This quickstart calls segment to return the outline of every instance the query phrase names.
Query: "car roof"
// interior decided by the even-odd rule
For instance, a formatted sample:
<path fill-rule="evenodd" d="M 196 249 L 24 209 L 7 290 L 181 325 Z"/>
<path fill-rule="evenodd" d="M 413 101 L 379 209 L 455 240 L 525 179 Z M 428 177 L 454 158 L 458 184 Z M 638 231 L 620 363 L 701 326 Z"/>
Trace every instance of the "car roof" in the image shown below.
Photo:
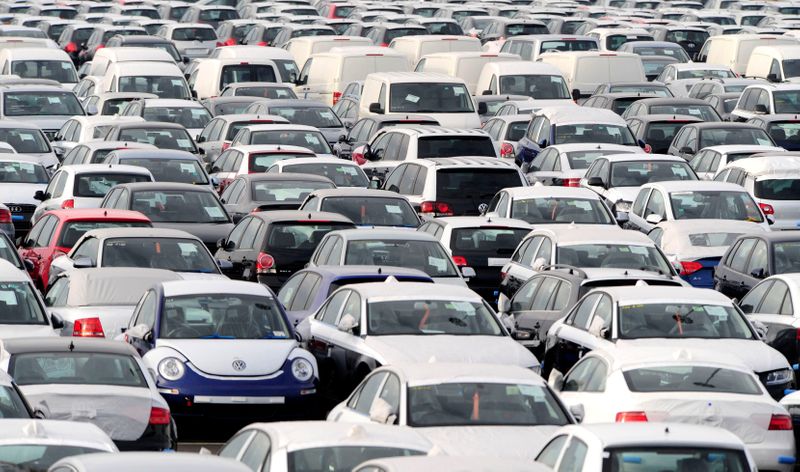
<path fill-rule="evenodd" d="M 257 212 L 253 214 L 253 217 L 258 218 L 266 222 L 294 222 L 301 223 L 305 221 L 321 221 L 337 223 L 348 223 L 353 224 L 352 220 L 341 214 L 337 213 L 316 211 L 300 210 L 276 210 L 278 211 Z"/>
<path fill-rule="evenodd" d="M 739 144 L 735 145 L 727 145 L 709 146 L 700 150 L 712 150 L 723 154 L 739 152 L 756 152 L 760 154 L 763 153 L 782 153 L 786 152 L 784 148 L 772 146 L 754 145 Z"/>
<path fill-rule="evenodd" d="M 507 227 L 525 229 L 529 229 L 533 228 L 530 224 L 522 220 L 510 218 L 495 218 L 483 216 L 456 216 L 452 217 L 444 217 L 436 218 L 432 221 L 454 229 L 459 228 L 473 228 L 484 227 L 488 228 Z"/>
<path fill-rule="evenodd" d="M 90 174 L 97 173 L 114 174 L 119 173 L 130 174 L 151 175 L 149 170 L 142 167 L 117 164 L 81 164 L 77 165 L 72 165 L 64 167 L 60 170 L 69 172 L 76 175 L 81 174 Z"/>
<path fill-rule="evenodd" d="M 272 165 L 281 169 L 294 165 L 313 164 L 334 164 L 340 166 L 359 167 L 357 163 L 333 157 L 297 157 L 289 159 L 284 159 L 273 163 Z M 297 173 L 297 175 L 301 175 L 303 173 Z"/>
<path fill-rule="evenodd" d="M 670 220 L 661 222 L 656 226 L 668 231 L 675 231 L 688 234 L 729 232 L 738 233 L 742 235 L 751 235 L 755 233 L 759 235 L 763 232 L 764 236 L 782 233 L 768 231 L 761 225 L 754 222 L 734 220 L 714 219 L 687 219 L 685 220 Z M 794 238 L 800 241 L 800 233 Z"/>
<path fill-rule="evenodd" d="M 785 175 L 789 174 L 794 175 L 800 174 L 800 156 L 786 155 L 775 154 L 767 156 L 746 158 L 738 160 L 726 165 L 726 168 L 738 168 L 756 177 L 772 175 Z"/>
<path fill-rule="evenodd" d="M 212 192 L 207 186 L 200 186 L 192 184 L 168 182 L 137 182 L 135 183 L 130 183 L 118 184 L 118 186 L 124 186 L 134 192 L 137 191 L 157 191 L 176 190 L 191 191 Z"/>
<path fill-rule="evenodd" d="M 149 222 L 149 218 L 137 211 L 115 209 L 97 208 L 79 208 L 75 209 L 63 209 L 49 210 L 41 216 L 49 214 L 57 216 L 62 221 L 78 221 L 83 220 L 112 219 L 139 220 Z"/>
<path fill-rule="evenodd" d="M 733 306 L 731 300 L 721 293 L 712 290 L 687 287 L 649 286 L 641 286 L 631 287 L 614 287 L 598 289 L 610 294 L 615 301 L 621 304 L 640 303 L 671 303 L 705 303 L 728 306 Z"/>
<path fill-rule="evenodd" d="M 136 120 L 138 121 L 122 122 L 114 123 L 114 126 L 119 129 L 134 129 L 138 128 L 151 129 L 185 129 L 185 127 L 179 123 L 152 121 Z"/>
<path fill-rule="evenodd" d="M 578 123 L 582 124 L 591 123 L 606 123 L 617 124 L 621 126 L 627 126 L 624 120 L 616 113 L 610 110 L 595 108 L 572 106 L 559 106 L 557 107 L 545 107 L 533 113 L 538 116 L 545 116 L 554 124 L 560 124 Z"/>
<path fill-rule="evenodd" d="M 152 151 L 159 149 L 155 146 L 150 144 L 133 141 L 85 141 L 77 145 L 80 146 L 85 146 L 92 150 L 109 149 L 117 150 L 134 149 L 148 149 Z"/>
<path fill-rule="evenodd" d="M 162 282 L 161 285 L 165 297 L 187 295 L 196 295 L 220 293 L 249 295 L 253 295 L 274 298 L 273 293 L 264 285 L 258 283 L 235 280 L 212 279 L 214 280 L 175 280 Z"/>
<path fill-rule="evenodd" d="M 686 163 L 686 160 L 678 156 L 663 154 L 647 154 L 640 151 L 639 152 L 627 154 L 615 154 L 600 156 L 597 159 L 605 159 L 612 163 L 634 161 L 648 161 L 653 162 L 664 161 L 679 162 Z"/>
<path fill-rule="evenodd" d="M 16 266 L 9 262 L 3 259 L 0 259 L 0 281 L 5 282 L 26 282 L 30 283 L 30 278 L 27 274 L 22 272 Z"/>
<path fill-rule="evenodd" d="M 490 138 L 485 131 L 478 129 L 466 129 L 448 128 L 440 126 L 426 125 L 407 125 L 409 126 L 395 127 L 388 127 L 380 130 L 384 132 L 399 132 L 411 135 L 418 135 L 421 137 L 438 135 L 439 136 L 444 135 L 477 136 L 485 137 L 490 140 Z"/>
<path fill-rule="evenodd" d="M 311 131 L 320 132 L 318 128 L 311 126 L 294 124 L 284 123 L 275 123 L 273 124 L 262 124 L 248 125 L 244 127 L 252 132 L 265 131 L 279 131 L 284 130 L 307 131 Z"/>
<path fill-rule="evenodd" d="M 57 462 L 54 466 L 62 464 L 74 464 L 78 466 L 78 470 L 94 472 L 113 470 L 117 472 L 138 472 L 149 469 L 156 470 L 191 470 L 195 472 L 251 472 L 249 468 L 243 464 L 234 460 L 211 455 L 177 452 L 169 454 L 164 454 L 160 452 L 120 452 L 112 454 L 102 453 L 84 454 L 68 457 Z"/>
<path fill-rule="evenodd" d="M 64 446 L 84 446 L 104 450 L 108 452 L 116 452 L 116 447 L 108 435 L 93 423 L 70 421 L 42 419 L 24 419 L 2 418 L 0 422 L 0 444 L 6 445 L 15 444 L 26 444 L 30 445 L 53 444 Z"/>
<path fill-rule="evenodd" d="M 406 426 L 386 425 L 374 423 L 355 423 L 320 421 L 288 421 L 284 422 L 254 423 L 248 426 L 244 430 L 260 430 L 268 433 L 273 443 L 273 450 L 287 448 L 291 451 L 315 446 L 330 445 L 391 445 L 395 447 L 403 447 L 421 451 L 427 451 L 432 447 L 431 443 L 415 430 Z"/>
<path fill-rule="evenodd" d="M 527 236 L 532 237 L 535 235 L 547 235 L 554 239 L 557 245 L 561 246 L 590 243 L 610 243 L 633 244 L 655 246 L 654 242 L 642 232 L 631 230 L 625 230 L 615 225 L 593 225 L 568 224 L 564 225 L 549 225 L 546 227 L 535 229 Z"/>
<path fill-rule="evenodd" d="M 413 161 L 414 164 L 421 165 L 428 167 L 444 168 L 453 167 L 460 169 L 484 169 L 488 168 L 518 170 L 518 168 L 515 164 L 500 159 L 481 156 L 462 156 L 464 157 L 432 158 L 420 159 Z"/>
<path fill-rule="evenodd" d="M 407 82 L 420 83 L 438 82 L 449 83 L 457 83 L 461 84 L 465 83 L 462 79 L 440 73 L 428 72 L 379 72 L 372 73 L 367 76 L 375 79 L 397 83 L 409 83 Z M 454 52 L 449 54 L 458 54 Z"/>
<path fill-rule="evenodd" d="M 648 115 L 639 115 L 627 118 L 631 120 L 638 120 L 646 123 L 655 122 L 665 122 L 674 121 L 685 122 L 683 121 L 692 122 L 703 122 L 701 118 L 689 115 L 673 114 L 652 114 Z"/>
<path fill-rule="evenodd" d="M 482 304 L 482 297 L 465 286 L 417 282 L 401 282 L 389 276 L 385 281 L 351 285 L 346 288 L 357 291 L 366 302 L 378 300 L 467 300 Z M 346 230 L 350 231 L 360 231 L 358 230 Z"/>
<path fill-rule="evenodd" d="M 502 190 L 507 192 L 513 200 L 531 198 L 562 198 L 569 197 L 596 200 L 600 199 L 599 195 L 588 188 L 580 187 L 572 187 L 552 186 L 535 185 L 531 186 L 506 188 Z"/>
<path fill-rule="evenodd" d="M 402 374 L 408 384 L 458 383 L 467 379 L 479 379 L 488 383 L 495 382 L 507 382 L 515 384 L 530 384 L 544 387 L 546 383 L 543 378 L 529 369 L 515 365 L 487 364 L 481 363 L 431 362 L 421 363 L 396 363 L 380 369 L 397 372 Z"/>
<path fill-rule="evenodd" d="M 407 200 L 406 197 L 395 192 L 384 190 L 361 188 L 334 188 L 332 189 L 322 189 L 316 190 L 309 195 L 321 198 L 321 199 L 333 197 L 352 197 L 354 196 L 366 198 L 372 197 L 379 198 L 390 198 L 394 199 Z"/>
<path fill-rule="evenodd" d="M 143 149 L 118 149 L 113 151 L 113 154 L 117 156 L 121 160 L 132 158 L 136 158 L 186 160 L 198 161 L 198 157 L 191 153 L 186 151 L 167 149 L 155 149 L 145 148 Z"/>
<path fill-rule="evenodd" d="M 236 179 L 241 179 L 247 182 L 278 181 L 289 181 L 298 180 L 314 182 L 334 183 L 328 178 L 320 175 L 301 173 L 283 172 L 281 173 L 265 173 L 247 174 L 239 175 Z M 307 159 L 310 162 L 322 161 L 322 158 L 309 158 Z M 305 158 L 297 158 L 306 160 Z"/>
<path fill-rule="evenodd" d="M 137 351 L 129 344 L 110 339 L 63 337 L 56 336 L 50 337 L 12 338 L 2 340 L 0 348 L 12 355 L 28 353 L 61 352 L 59 353 L 78 352 L 117 354 L 138 357 Z"/>
<path fill-rule="evenodd" d="M 431 235 L 423 232 L 394 229 L 368 228 L 370 229 L 350 229 L 334 231 L 328 234 L 337 234 L 349 241 L 360 240 L 409 240 L 432 241 L 438 241 Z"/>
<path fill-rule="evenodd" d="M 94 229 L 84 233 L 84 237 L 94 237 L 102 240 L 103 239 L 128 237 L 133 238 L 176 238 L 196 240 L 200 242 L 199 238 L 185 231 L 167 228 L 147 227 L 114 227 L 110 228 Z"/>
<path fill-rule="evenodd" d="M 421 270 L 416 269 L 392 266 L 368 265 L 370 266 L 354 265 L 347 265 L 343 266 L 319 266 L 307 268 L 302 270 L 304 272 L 314 272 L 331 279 L 346 278 L 352 278 L 365 276 L 382 275 L 412 276 L 432 280 L 430 276 Z"/>
<path fill-rule="evenodd" d="M 685 180 L 681 181 L 667 181 L 647 183 L 642 188 L 652 187 L 657 188 L 670 193 L 675 192 L 708 191 L 724 191 L 747 192 L 742 186 L 728 182 L 697 180 Z"/>

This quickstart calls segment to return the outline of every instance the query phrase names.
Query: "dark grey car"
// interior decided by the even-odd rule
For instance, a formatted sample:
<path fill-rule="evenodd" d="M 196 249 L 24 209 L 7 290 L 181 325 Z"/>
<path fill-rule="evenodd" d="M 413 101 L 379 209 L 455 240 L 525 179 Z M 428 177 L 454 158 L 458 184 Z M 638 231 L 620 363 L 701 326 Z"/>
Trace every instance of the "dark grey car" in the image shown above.
<path fill-rule="evenodd" d="M 241 219 L 253 212 L 277 210 L 291 210 L 298 209 L 307 196 L 312 192 L 319 189 L 332 189 L 337 187 L 329 178 L 310 174 L 290 173 L 271 174 L 265 173 L 240 175 L 229 184 L 221 194 L 221 201 L 232 218 L 234 223 L 238 223 Z M 292 197 L 280 198 L 287 194 Z"/>
<path fill-rule="evenodd" d="M 800 272 L 800 234 L 796 231 L 790 231 L 782 232 L 777 231 L 758 234 L 742 235 L 730 246 L 716 267 L 714 277 L 716 290 L 732 298 L 740 299 L 754 286 L 763 279 L 773 275 Z"/>
<path fill-rule="evenodd" d="M 346 128 L 334 111 L 328 105 L 305 99 L 263 99 L 253 103 L 245 109 L 244 113 L 281 116 L 293 124 L 317 127 L 331 146 L 338 141 L 340 136 L 346 133 Z"/>

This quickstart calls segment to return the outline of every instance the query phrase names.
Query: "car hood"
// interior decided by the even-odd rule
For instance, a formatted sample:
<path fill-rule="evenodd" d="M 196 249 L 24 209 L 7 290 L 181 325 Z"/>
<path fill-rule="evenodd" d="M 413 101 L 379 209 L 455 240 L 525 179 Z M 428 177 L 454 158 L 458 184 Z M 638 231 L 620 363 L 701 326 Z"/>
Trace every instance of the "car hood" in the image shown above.
<path fill-rule="evenodd" d="M 427 438 L 447 455 L 458 456 L 495 456 L 519 458 L 527 460 L 534 460 L 540 450 L 559 427 L 553 426 L 461 426 L 457 427 L 425 427 L 415 428 L 416 432 Z"/>
<path fill-rule="evenodd" d="M 528 368 L 538 365 L 536 357 L 520 344 L 506 336 L 469 336 L 447 335 L 401 335 L 397 336 L 368 336 L 365 341 L 366 345 L 375 350 L 381 364 L 386 365 L 399 363 L 428 362 L 433 358 L 438 362 L 492 363 L 522 366 Z"/>
<path fill-rule="evenodd" d="M 2 190 L 0 193 L 0 197 L 3 203 L 13 203 L 38 205 L 40 202 L 34 199 L 33 197 L 37 190 L 44 190 L 48 184 L 16 183 L 4 183 L 2 185 Z"/>
<path fill-rule="evenodd" d="M 103 385 L 60 385 L 47 384 L 19 386 L 32 408 L 42 410 L 47 419 L 87 422 L 94 424 L 116 441 L 130 441 L 138 439 L 144 432 L 148 424 L 151 409 L 154 405 L 151 391 L 146 387 L 126 387 Z"/>
<path fill-rule="evenodd" d="M 5 339 L 27 337 L 52 336 L 56 335 L 56 333 L 50 325 L 32 325 L 30 324 L 22 325 L 0 324 L 0 339 Z"/>
<path fill-rule="evenodd" d="M 156 347 L 169 347 L 183 355 L 197 370 L 210 375 L 231 376 L 257 376 L 271 374 L 281 369 L 291 351 L 297 347 L 297 342 L 293 339 L 157 339 Z M 239 371 L 232 368 L 235 360 L 244 361 L 246 366 L 244 370 Z"/>
<path fill-rule="evenodd" d="M 680 339 L 646 338 L 648 339 L 624 340 L 617 340 L 616 344 L 617 348 L 622 348 L 627 346 L 638 347 L 652 346 L 655 341 L 661 347 L 680 349 L 713 349 L 727 352 L 738 357 L 741 363 L 748 366 L 756 373 L 760 373 L 791 367 L 784 356 L 779 352 L 762 341 L 758 340 L 736 339 L 716 339 L 686 338 Z"/>

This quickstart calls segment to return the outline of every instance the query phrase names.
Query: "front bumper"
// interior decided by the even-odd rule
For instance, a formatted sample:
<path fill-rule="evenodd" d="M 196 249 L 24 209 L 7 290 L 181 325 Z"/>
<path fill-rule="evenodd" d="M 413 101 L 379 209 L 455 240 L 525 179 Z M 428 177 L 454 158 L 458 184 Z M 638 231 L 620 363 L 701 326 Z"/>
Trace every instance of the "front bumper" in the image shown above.
<path fill-rule="evenodd" d="M 162 451 L 174 447 L 171 435 L 171 425 L 148 425 L 143 435 L 139 438 L 133 441 L 114 441 L 117 447 L 121 451 Z"/>

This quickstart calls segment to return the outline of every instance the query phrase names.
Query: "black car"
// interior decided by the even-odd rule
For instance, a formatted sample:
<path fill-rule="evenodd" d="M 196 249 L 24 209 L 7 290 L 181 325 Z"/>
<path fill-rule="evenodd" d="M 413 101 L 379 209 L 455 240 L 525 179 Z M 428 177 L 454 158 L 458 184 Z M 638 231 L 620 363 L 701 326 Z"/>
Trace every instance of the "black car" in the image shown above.
<path fill-rule="evenodd" d="M 221 115 L 230 115 L 243 114 L 245 109 L 253 103 L 262 99 L 261 97 L 247 96 L 225 96 L 211 97 L 199 101 L 214 117 Z"/>
<path fill-rule="evenodd" d="M 762 324 L 766 329 L 765 342 L 783 354 L 791 365 L 800 362 L 800 339 L 798 339 L 798 328 L 794 325 L 796 318 L 795 314 L 797 309 L 793 306 L 791 291 L 788 283 L 798 279 L 795 274 L 787 274 L 787 277 L 772 277 L 758 283 L 743 297 L 739 303 L 740 308 L 757 328 Z"/>
<path fill-rule="evenodd" d="M 741 94 L 741 92 L 727 92 L 729 93 L 712 94 L 703 98 L 717 111 L 717 113 L 721 116 L 723 120 L 728 121 L 731 113 L 735 108 Z"/>
<path fill-rule="evenodd" d="M 797 128 L 800 127 L 800 116 L 797 114 L 766 114 L 754 117 L 748 120 L 747 123 L 762 128 L 767 132 L 777 145 L 789 151 L 800 151 L 800 135 Z"/>
<path fill-rule="evenodd" d="M 81 64 L 84 62 L 92 60 L 97 50 L 105 47 L 108 40 L 117 35 L 147 35 L 146 29 L 140 27 L 126 26 L 114 26 L 106 24 L 95 24 L 91 35 L 79 51 L 78 51 L 76 64 Z"/>
<path fill-rule="evenodd" d="M 762 129 L 756 126 L 743 123 L 721 122 L 705 122 L 703 123 L 693 123 L 686 125 L 678 132 L 670 145 L 667 153 L 689 160 L 701 149 L 712 146 L 725 145 L 752 145 L 777 146 L 772 138 Z"/>
<path fill-rule="evenodd" d="M 703 119 L 687 115 L 645 115 L 643 116 L 637 116 L 626 120 L 631 131 L 636 139 L 644 142 L 650 146 L 650 152 L 658 154 L 666 154 L 673 139 L 673 138 L 682 127 L 691 123 L 700 123 Z"/>
<path fill-rule="evenodd" d="M 723 121 L 714 108 L 706 101 L 699 99 L 680 97 L 659 97 L 657 98 L 648 98 L 642 99 L 630 105 L 623 115 L 623 118 L 631 118 L 635 116 L 640 116 L 654 114 L 665 114 L 669 115 L 673 114 L 695 116 L 707 122 L 716 122 Z"/>
<path fill-rule="evenodd" d="M 234 223 L 238 223 L 244 217 L 253 212 L 277 210 L 293 210 L 298 209 L 309 193 L 319 189 L 336 188 L 335 184 L 328 178 L 311 174 L 289 173 L 272 174 L 268 173 L 257 173 L 239 176 L 230 183 L 221 194 L 221 201 L 231 216 Z"/>
<path fill-rule="evenodd" d="M 604 83 L 600 85 L 595 89 L 594 94 L 611 93 L 623 92 L 630 93 L 640 93 L 657 96 L 658 97 L 673 97 L 673 94 L 666 85 L 649 82 L 623 82 L 621 83 Z"/>
<path fill-rule="evenodd" d="M 800 233 L 795 231 L 781 232 L 776 231 L 759 234 L 742 235 L 731 245 L 723 256 L 716 268 L 714 276 L 716 290 L 732 298 L 740 299 L 746 294 L 761 280 L 772 275 L 800 272 Z"/>
<path fill-rule="evenodd" d="M 289 210 L 285 211 L 260 212 L 247 216 L 236 225 L 227 237 L 220 239 L 215 257 L 221 260 L 231 261 L 232 268 L 224 272 L 231 278 L 258 282 L 266 285 L 277 292 L 289 277 L 306 265 L 318 244 L 327 233 L 336 230 L 356 228 L 351 220 L 337 213 Z"/>
<path fill-rule="evenodd" d="M 368 144 L 378 131 L 384 128 L 392 126 L 403 126 L 422 125 L 439 126 L 439 122 L 432 117 L 421 115 L 412 115 L 384 114 L 363 118 L 357 121 L 350 129 L 347 135 L 342 135 L 338 141 L 333 146 L 334 155 L 341 158 L 350 159 L 352 149 L 365 144 Z"/>

